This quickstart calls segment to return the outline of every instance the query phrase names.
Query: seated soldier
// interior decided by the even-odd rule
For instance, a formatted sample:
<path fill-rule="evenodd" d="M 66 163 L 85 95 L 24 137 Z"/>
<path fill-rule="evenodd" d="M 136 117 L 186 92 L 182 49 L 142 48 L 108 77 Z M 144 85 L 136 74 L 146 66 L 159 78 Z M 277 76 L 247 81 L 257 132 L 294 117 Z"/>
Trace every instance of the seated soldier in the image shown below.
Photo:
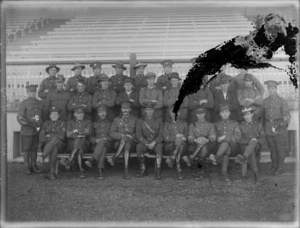
<path fill-rule="evenodd" d="M 258 122 L 253 120 L 254 113 L 255 109 L 249 108 L 244 108 L 242 111 L 243 116 L 245 120 L 244 122 L 240 123 L 241 136 L 241 140 L 239 142 L 242 154 L 237 155 L 236 160 L 236 162 L 241 164 L 242 165 L 247 165 L 247 161 L 249 160 L 250 166 L 252 170 L 254 173 L 254 180 L 258 180 L 259 179 L 259 175 L 257 165 L 256 155 L 259 149 L 259 142 L 262 129 L 262 125 Z"/>
<path fill-rule="evenodd" d="M 221 119 L 219 122 L 215 123 L 216 132 L 216 136 L 217 144 L 216 142 L 217 152 L 214 156 L 212 153 L 210 157 L 214 164 L 222 162 L 222 166 L 221 170 L 223 178 L 226 182 L 230 182 L 227 173 L 229 162 L 229 156 L 238 152 L 237 142 L 241 139 L 241 132 L 239 126 L 237 122 L 229 119 L 231 113 L 229 105 L 225 104 L 221 104 L 219 108 Z"/>
<path fill-rule="evenodd" d="M 165 121 L 173 120 L 172 119 L 171 115 L 169 110 L 173 111 L 174 105 L 178 97 L 180 88 L 180 84 L 181 78 L 180 78 L 178 73 L 177 72 L 173 72 L 169 78 L 170 82 L 170 88 L 166 89 L 163 96 L 163 101 L 165 108 L 163 109 L 165 113 Z M 186 97 L 181 105 L 179 110 L 180 114 L 179 118 L 183 119 L 181 120 L 186 120 L 188 111 L 189 99 L 190 98 Z"/>
<path fill-rule="evenodd" d="M 100 105 L 105 105 L 107 108 L 107 116 L 109 121 L 113 121 L 115 114 L 113 109 L 115 105 L 115 101 L 117 96 L 117 93 L 113 90 L 109 88 L 109 79 L 107 75 L 105 74 L 101 74 L 99 80 L 100 80 L 101 88 L 94 93 L 92 101 L 92 107 L 95 111 Z M 97 117 L 95 119 L 97 122 Z"/>
<path fill-rule="evenodd" d="M 141 112 L 141 116 L 144 117 L 145 115 L 145 108 L 144 103 L 146 103 L 150 102 L 155 103 L 154 110 L 155 108 L 154 117 L 156 119 L 163 119 L 163 114 L 162 110 L 163 104 L 163 94 L 161 90 L 157 88 L 156 87 L 154 83 L 156 75 L 156 74 L 152 72 L 148 72 L 146 75 L 147 85 L 147 87 L 141 88 L 139 96 L 139 100 L 141 107 L 142 105 Z"/>
<path fill-rule="evenodd" d="M 116 104 L 119 107 L 121 106 L 120 105 L 123 101 L 127 101 L 131 103 L 131 114 L 137 117 L 138 119 L 140 116 L 140 110 L 139 97 L 139 93 L 135 90 L 133 90 L 133 79 L 128 77 L 124 79 L 124 85 L 125 91 L 119 93 L 117 98 L 116 100 Z M 120 113 L 120 108 L 119 109 L 118 107 L 118 113 Z"/>
<path fill-rule="evenodd" d="M 68 111 L 72 113 L 73 111 L 73 107 L 75 107 L 81 104 L 84 109 L 85 114 L 84 115 L 85 119 L 90 120 L 91 120 L 92 104 L 92 96 L 88 93 L 85 90 L 86 85 L 86 81 L 82 79 L 79 79 L 77 82 L 77 90 L 73 92 L 70 99 L 68 103 Z M 69 114 L 70 118 L 72 118 L 71 114 L 70 116 Z"/>
<path fill-rule="evenodd" d="M 84 120 L 84 109 L 81 105 L 77 105 L 79 106 L 74 107 L 74 115 L 75 119 L 67 121 L 67 140 L 68 138 L 67 147 L 67 151 L 71 151 L 71 153 L 68 159 L 62 160 L 61 159 L 61 164 L 65 166 L 67 168 L 65 169 L 70 169 L 70 165 L 74 158 L 76 154 L 77 155 L 79 170 L 80 168 L 80 178 L 84 178 L 84 174 L 83 173 L 84 169 L 82 167 L 82 154 L 88 152 L 90 144 L 88 138 L 90 137 L 92 130 L 92 124 L 90 120 Z"/>
<path fill-rule="evenodd" d="M 95 162 L 97 163 L 97 167 L 99 171 L 98 174 L 98 179 L 100 180 L 104 179 L 103 174 L 105 157 L 108 150 L 109 151 L 111 147 L 111 142 L 112 140 L 110 136 L 109 137 L 109 133 L 111 126 L 111 122 L 107 119 L 107 115 L 106 106 L 102 105 L 98 107 L 97 112 L 99 118 L 100 119 L 92 124 L 93 130 L 92 135 L 90 138 L 90 142 L 95 145 L 93 154 L 91 158 L 84 163 L 89 167 L 92 168 L 92 166 Z"/>
<path fill-rule="evenodd" d="M 51 180 L 52 180 L 56 179 L 55 168 L 56 166 L 57 154 L 62 152 L 64 150 L 65 146 L 66 124 L 65 122 L 60 120 L 60 109 L 56 107 L 52 107 L 49 111 L 50 115 L 50 120 L 47 121 L 43 123 L 40 134 L 39 135 L 39 141 L 41 142 L 43 150 L 43 154 L 42 156 L 43 160 L 48 156 L 49 156 L 49 160 L 50 172 L 49 176 Z"/>
<path fill-rule="evenodd" d="M 207 157 L 209 147 L 212 145 L 210 144 L 215 142 L 216 138 L 215 128 L 213 124 L 209 122 L 205 119 L 207 109 L 200 107 L 194 111 L 194 115 L 196 116 L 196 120 L 193 124 L 192 122 L 189 126 L 189 129 L 188 140 L 190 144 L 190 151 L 192 151 L 192 154 L 188 156 L 188 163 L 192 163 L 192 171 L 195 171 L 195 164 L 194 159 L 197 158 L 199 159 L 198 163 L 201 168 L 202 166 L 202 171 L 200 177 L 196 179 L 201 179 L 203 178 L 205 162 L 205 158 Z"/>
<path fill-rule="evenodd" d="M 156 179 L 161 179 L 161 165 L 163 145 L 163 124 L 161 120 L 154 118 L 155 104 L 156 103 L 150 102 L 144 104 L 146 108 L 145 110 L 146 114 L 145 118 L 137 120 L 136 132 L 136 136 L 138 143 L 136 147 L 137 154 L 140 164 L 140 171 L 137 177 L 141 177 L 147 175 L 145 163 L 144 153 L 148 150 L 156 152 Z"/>
<path fill-rule="evenodd" d="M 172 118 L 167 120 L 169 121 L 164 123 L 164 131 L 163 135 L 165 144 L 164 147 L 164 151 L 171 155 L 171 159 L 166 159 L 166 162 L 171 169 L 172 169 L 174 160 L 176 160 L 176 165 L 178 177 L 179 180 L 183 179 L 182 174 L 182 170 L 180 164 L 181 155 L 186 146 L 186 142 L 188 133 L 188 126 L 185 120 L 180 118 L 179 117 L 177 121 L 175 121 L 175 114 L 171 111 L 173 110 L 169 110 L 169 114 Z"/>
<path fill-rule="evenodd" d="M 114 166 L 114 162 L 124 148 L 125 171 L 124 177 L 125 179 L 129 179 L 128 163 L 129 159 L 130 151 L 133 146 L 135 146 L 135 135 L 136 123 L 137 119 L 135 116 L 131 115 L 131 108 L 130 103 L 125 101 L 126 102 L 122 102 L 121 107 L 122 114 L 118 117 L 115 118 L 113 122 L 110 130 L 109 135 L 114 141 L 115 139 L 114 145 L 114 149 L 117 149 L 116 153 L 113 156 L 109 162 Z"/>

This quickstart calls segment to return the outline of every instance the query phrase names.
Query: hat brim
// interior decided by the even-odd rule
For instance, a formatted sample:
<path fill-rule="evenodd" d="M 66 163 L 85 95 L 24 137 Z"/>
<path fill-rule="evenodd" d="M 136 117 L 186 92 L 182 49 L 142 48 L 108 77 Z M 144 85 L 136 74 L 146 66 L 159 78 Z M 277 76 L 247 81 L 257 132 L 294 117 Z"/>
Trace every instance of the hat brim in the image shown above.
<path fill-rule="evenodd" d="M 76 69 L 80 67 L 83 71 L 85 68 L 85 66 L 75 66 L 70 70 L 74 71 Z"/>
<path fill-rule="evenodd" d="M 127 68 L 123 66 L 122 67 L 114 65 L 111 67 L 116 68 L 123 68 L 121 69 L 126 70 Z"/>
<path fill-rule="evenodd" d="M 142 65 L 134 66 L 133 69 L 136 70 L 136 69 L 141 67 L 145 68 L 147 65 L 148 64 L 144 64 Z"/>
<path fill-rule="evenodd" d="M 56 68 L 57 72 L 61 71 L 60 70 L 60 68 L 56 66 L 50 66 L 52 67 L 48 66 L 45 70 L 49 75 L 49 70 L 52 68 Z"/>

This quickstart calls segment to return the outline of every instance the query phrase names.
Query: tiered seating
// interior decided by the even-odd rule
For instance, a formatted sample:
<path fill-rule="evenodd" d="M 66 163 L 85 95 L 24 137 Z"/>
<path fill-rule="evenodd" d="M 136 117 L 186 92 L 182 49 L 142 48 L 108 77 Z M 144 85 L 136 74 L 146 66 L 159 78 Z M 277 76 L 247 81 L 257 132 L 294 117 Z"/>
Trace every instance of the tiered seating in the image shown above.
<path fill-rule="evenodd" d="M 36 30 L 40 27 L 43 27 L 46 22 L 47 24 L 47 22 L 46 18 L 41 15 L 29 15 L 20 17 L 10 16 L 10 14 L 9 13 L 6 22 L 6 31 L 7 43 L 9 43 L 11 39 L 16 40 L 18 36 L 22 36 L 23 37 L 26 33 L 30 33 L 33 29 Z"/>
<path fill-rule="evenodd" d="M 97 58 L 99 60 L 110 60 L 125 59 L 129 57 L 130 53 L 136 53 L 140 59 L 163 59 L 167 58 L 178 59 L 187 59 L 196 56 L 210 48 L 212 48 L 224 41 L 238 35 L 246 35 L 252 28 L 251 23 L 244 17 L 239 14 L 229 10 L 207 9 L 194 10 L 190 8 L 185 8 L 178 10 L 168 10 L 168 11 L 140 9 L 136 10 L 118 12 L 101 9 L 95 13 L 91 13 L 77 17 L 44 36 L 39 40 L 33 41 L 31 46 L 23 46 L 23 51 L 12 53 L 11 59 L 50 59 L 59 58 L 63 60 L 80 60 Z"/>

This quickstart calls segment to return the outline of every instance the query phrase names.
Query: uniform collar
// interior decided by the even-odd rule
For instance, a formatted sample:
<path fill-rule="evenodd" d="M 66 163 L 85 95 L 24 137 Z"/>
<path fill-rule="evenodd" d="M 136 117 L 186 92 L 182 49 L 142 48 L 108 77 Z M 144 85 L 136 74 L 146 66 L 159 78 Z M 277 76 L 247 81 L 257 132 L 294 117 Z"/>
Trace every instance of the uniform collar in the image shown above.
<path fill-rule="evenodd" d="M 155 87 L 155 85 L 154 85 L 150 88 L 151 87 L 147 86 L 148 89 L 154 89 Z"/>

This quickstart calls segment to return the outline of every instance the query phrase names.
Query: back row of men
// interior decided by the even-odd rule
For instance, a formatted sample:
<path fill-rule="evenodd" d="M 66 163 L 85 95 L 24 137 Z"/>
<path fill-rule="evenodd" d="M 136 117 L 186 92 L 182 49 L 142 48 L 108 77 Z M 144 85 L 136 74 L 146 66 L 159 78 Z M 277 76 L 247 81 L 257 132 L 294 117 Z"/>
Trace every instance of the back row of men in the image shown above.
<path fill-rule="evenodd" d="M 55 179 L 54 167 L 57 153 L 63 151 L 67 142 L 67 149 L 70 153 L 70 158 L 62 162 L 68 169 L 76 156 L 82 178 L 82 154 L 92 147 L 94 151 L 93 158 L 85 163 L 90 167 L 96 160 L 99 171 L 99 179 L 103 178 L 102 172 L 104 167 L 103 160 L 107 151 L 111 150 L 111 141 L 116 152 L 111 162 L 124 150 L 125 164 L 125 177 L 129 178 L 128 169 L 129 152 L 132 148 L 136 149 L 140 163 L 140 177 L 146 174 L 144 154 L 148 149 L 156 152 L 156 178 L 162 178 L 160 173 L 162 150 L 170 154 L 172 159 L 167 162 L 171 167 L 175 159 L 179 179 L 182 179 L 180 160 L 183 156 L 188 164 L 195 165 L 195 159 L 201 162 L 207 157 L 209 147 L 213 152 L 209 159 L 214 163 L 222 163 L 222 172 L 224 179 L 228 181 L 227 171 L 229 155 L 233 153 L 238 153 L 237 162 L 244 164 L 249 159 L 256 178 L 258 174 L 256 165 L 255 154 L 262 128 L 261 123 L 254 121 L 262 117 L 264 130 L 271 153 L 272 165 L 270 172 L 275 173 L 281 173 L 284 160 L 284 137 L 290 118 L 287 102 L 277 94 L 277 82 L 271 80 L 267 83 L 270 96 L 263 101 L 263 87 L 255 77 L 247 73 L 242 75 L 240 82 L 244 87 L 239 88 L 240 83 L 224 73 L 219 74 L 217 80 L 210 84 L 210 88 L 201 88 L 198 92 L 187 97 L 180 108 L 178 122 L 174 121 L 172 109 L 178 95 L 180 86 L 180 79 L 178 73 L 172 72 L 172 61 L 163 61 L 166 74 L 159 77 L 155 86 L 155 73 L 149 72 L 144 76 L 140 73 L 133 79 L 121 74 L 126 69 L 122 63 L 114 64 L 117 74 L 109 79 L 107 75 L 101 74 L 101 63 L 90 64 L 96 75 L 87 79 L 80 75 L 85 66 L 78 64 L 72 68 L 76 75 L 68 80 L 64 90 L 64 79 L 63 75 L 56 75 L 60 69 L 54 65 L 47 66 L 46 71 L 50 74 L 49 78 L 44 79 L 40 87 L 39 96 L 43 98 L 44 103 L 36 99 L 36 86 L 32 85 L 26 86 L 29 97 L 21 103 L 18 115 L 18 122 L 22 125 L 21 132 L 23 139 L 23 155 L 28 168 L 28 173 L 39 171 L 36 165 L 37 142 L 39 141 L 44 157 L 49 156 L 50 172 L 50 178 Z M 141 63 L 136 66 L 137 71 L 142 72 L 146 65 Z M 235 121 L 244 118 L 244 122 L 240 125 Z M 50 86 L 55 82 L 56 87 L 52 92 Z M 239 115 L 240 106 L 243 106 L 243 115 Z M 243 145 L 237 150 L 237 144 Z M 188 151 L 185 157 L 183 151 Z M 185 148 L 189 143 L 189 149 Z M 94 95 L 89 94 L 86 89 Z M 215 125 L 211 124 L 214 120 Z"/>

